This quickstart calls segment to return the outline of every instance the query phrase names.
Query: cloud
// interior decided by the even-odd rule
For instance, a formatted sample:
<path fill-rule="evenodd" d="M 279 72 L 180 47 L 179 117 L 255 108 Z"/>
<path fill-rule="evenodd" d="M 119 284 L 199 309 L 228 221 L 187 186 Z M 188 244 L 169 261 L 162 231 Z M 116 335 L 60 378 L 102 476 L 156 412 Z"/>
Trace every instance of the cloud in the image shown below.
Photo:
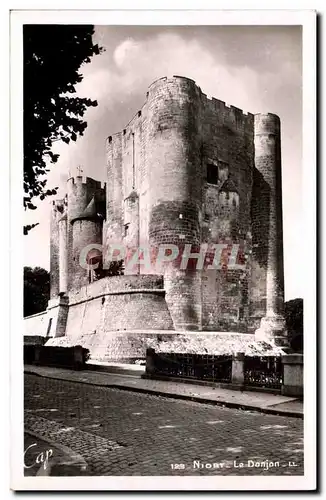
<path fill-rule="evenodd" d="M 125 40 L 117 46 L 114 52 L 114 59 L 116 67 L 106 75 L 110 82 L 110 86 L 114 85 L 116 98 L 123 95 L 142 93 L 144 96 L 147 86 L 154 80 L 162 76 L 172 76 L 176 74 L 194 79 L 204 92 L 230 102 L 238 106 L 243 105 L 247 108 L 250 104 L 250 95 L 258 96 L 255 90 L 257 86 L 257 74 L 248 67 L 237 68 L 228 65 L 224 56 L 217 46 L 214 51 L 214 55 L 197 40 L 186 40 L 175 34 L 161 34 L 155 37 L 139 42 L 130 38 Z"/>
<path fill-rule="evenodd" d="M 259 56 L 261 60 L 260 66 L 251 64 L 250 56 L 239 60 L 238 64 L 230 63 L 227 50 L 214 39 L 210 47 L 201 42 L 200 38 L 186 38 L 174 33 L 161 33 L 139 40 L 128 36 L 119 43 L 112 50 L 108 50 L 101 55 L 101 65 L 97 59 L 96 70 L 91 71 L 91 63 L 86 69 L 85 78 L 78 88 L 81 95 L 86 95 L 99 100 L 102 110 L 110 111 L 120 104 L 133 99 L 144 100 L 147 87 L 154 80 L 163 76 L 181 75 L 194 79 L 204 93 L 218 98 L 243 109 L 255 113 L 265 110 L 272 95 L 277 95 L 276 90 L 299 80 L 300 69 L 296 60 L 287 58 L 287 53 L 280 43 L 279 52 L 274 45 L 272 53 L 267 43 L 264 52 L 260 46 Z M 288 50 L 291 55 L 294 48 L 290 46 Z M 92 115 L 96 116 L 97 110 L 91 110 Z"/>
<path fill-rule="evenodd" d="M 144 101 L 147 87 L 154 80 L 162 76 L 172 76 L 176 74 L 194 79 L 204 92 L 230 102 L 236 105 L 248 107 L 251 103 L 250 96 L 254 96 L 257 102 L 257 74 L 248 67 L 238 67 L 230 66 L 219 48 L 215 47 L 214 54 L 210 52 L 195 39 L 189 41 L 176 34 L 160 34 L 154 37 L 139 41 L 129 37 L 124 40 L 116 46 L 111 57 L 111 53 L 105 53 L 100 56 L 103 64 L 92 73 L 88 70 L 84 79 L 78 87 L 78 94 L 98 99 L 101 104 L 102 108 L 111 109 L 118 103 L 130 98 L 142 95 Z"/>
<path fill-rule="evenodd" d="M 114 52 L 113 57 L 115 62 L 118 67 L 122 67 L 126 62 L 126 61 L 130 61 L 136 58 L 141 48 L 141 44 L 137 43 L 134 39 L 128 38 L 118 45 Z"/>

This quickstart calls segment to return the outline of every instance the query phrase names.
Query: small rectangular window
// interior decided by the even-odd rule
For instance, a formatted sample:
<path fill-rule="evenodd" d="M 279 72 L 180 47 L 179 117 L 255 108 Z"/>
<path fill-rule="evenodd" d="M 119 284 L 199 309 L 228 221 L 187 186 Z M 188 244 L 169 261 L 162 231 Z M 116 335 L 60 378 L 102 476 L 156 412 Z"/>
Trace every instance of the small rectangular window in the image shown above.
<path fill-rule="evenodd" d="M 124 227 L 124 236 L 127 236 L 129 231 L 129 225 L 131 224 L 127 223 L 129 224 L 125 224 Z"/>
<path fill-rule="evenodd" d="M 88 270 L 88 282 L 91 283 L 94 281 L 94 270 L 89 267 Z M 89 262 L 91 266 L 92 263 L 92 259 L 91 258 Z"/>
<path fill-rule="evenodd" d="M 217 185 L 218 181 L 218 170 L 217 166 L 212 164 L 208 164 L 207 167 L 207 183 Z"/>
<path fill-rule="evenodd" d="M 49 321 L 47 331 L 46 336 L 49 336 L 51 331 L 52 321 L 53 318 L 50 318 Z"/>

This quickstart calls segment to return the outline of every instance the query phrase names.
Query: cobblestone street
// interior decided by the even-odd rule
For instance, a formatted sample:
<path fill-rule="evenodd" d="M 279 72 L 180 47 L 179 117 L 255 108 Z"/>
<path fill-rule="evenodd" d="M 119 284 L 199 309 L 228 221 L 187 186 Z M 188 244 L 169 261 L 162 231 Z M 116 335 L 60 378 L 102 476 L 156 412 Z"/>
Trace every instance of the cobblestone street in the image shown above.
<path fill-rule="evenodd" d="M 104 476 L 119 475 L 303 475 L 303 420 L 226 408 L 115 389 L 46 378 L 25 373 L 25 429 L 37 434 L 43 438 L 67 447 L 84 458 L 88 465 L 87 474 Z M 270 464 L 269 468 L 253 466 L 264 461 Z"/>

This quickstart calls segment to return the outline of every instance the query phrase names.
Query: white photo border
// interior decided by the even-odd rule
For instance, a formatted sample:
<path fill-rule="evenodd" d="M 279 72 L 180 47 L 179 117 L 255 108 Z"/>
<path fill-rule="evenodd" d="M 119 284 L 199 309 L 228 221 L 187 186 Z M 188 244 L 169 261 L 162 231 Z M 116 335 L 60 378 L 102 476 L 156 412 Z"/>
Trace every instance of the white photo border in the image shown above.
<path fill-rule="evenodd" d="M 77 490 L 92 491 L 107 490 L 196 491 L 313 490 L 316 486 L 316 246 L 316 60 L 316 13 L 312 10 L 197 10 L 18 10 L 12 10 L 10 18 L 10 214 L 11 240 L 10 337 L 11 449 L 11 488 L 15 490 L 57 490 Z M 282 25 L 303 25 L 303 187 L 304 217 L 303 226 L 305 232 L 301 247 L 303 267 L 300 271 L 305 284 L 304 307 L 304 344 L 305 360 L 304 393 L 305 471 L 304 476 L 280 477 L 237 476 L 193 477 L 148 476 L 132 477 L 23 477 L 23 357 L 22 352 L 23 312 L 23 251 L 23 212 L 22 208 L 23 148 L 22 118 L 23 114 L 23 56 L 22 27 L 24 23 L 119 25 Z"/>

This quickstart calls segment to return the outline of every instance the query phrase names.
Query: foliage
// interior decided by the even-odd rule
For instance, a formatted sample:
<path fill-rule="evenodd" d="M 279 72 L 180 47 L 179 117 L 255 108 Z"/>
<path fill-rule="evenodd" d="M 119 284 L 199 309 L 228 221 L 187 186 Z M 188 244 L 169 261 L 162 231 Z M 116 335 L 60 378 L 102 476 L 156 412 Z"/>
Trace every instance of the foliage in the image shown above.
<path fill-rule="evenodd" d="M 82 76 L 78 71 L 83 64 L 90 62 L 93 55 L 98 54 L 102 51 L 97 44 L 93 44 L 92 36 L 94 32 L 94 27 L 90 25 L 25 25 L 23 30 L 24 50 L 24 191 L 24 209 L 36 210 L 33 199 L 38 197 L 42 200 L 48 196 L 56 194 L 58 188 L 47 189 L 45 175 L 49 171 L 47 161 L 54 163 L 58 162 L 59 155 L 52 152 L 53 142 L 62 141 L 68 144 L 70 140 L 76 141 L 78 136 L 82 136 L 87 126 L 87 122 L 82 119 L 89 106 L 97 106 L 97 101 L 86 98 L 72 96 L 76 93 L 75 85 L 82 81 Z M 25 234 L 35 225 L 25 227 Z"/>
<path fill-rule="evenodd" d="M 119 276 L 124 274 L 124 261 L 122 260 L 118 260 L 120 261 L 114 261 L 110 262 L 109 268 L 107 271 L 107 275 L 110 276 Z"/>
<path fill-rule="evenodd" d="M 288 301 L 285 304 L 285 316 L 289 339 L 292 350 L 299 352 L 303 351 L 303 299 L 299 298 Z"/>
<path fill-rule="evenodd" d="M 39 223 L 35 223 L 30 225 L 25 225 L 23 229 L 23 234 L 26 235 L 27 235 L 29 231 L 38 225 L 39 225 Z"/>
<path fill-rule="evenodd" d="M 50 297 L 50 276 L 48 271 L 42 268 L 38 267 L 33 268 L 29 267 L 24 267 L 24 317 L 29 316 L 44 311 L 47 307 L 48 301 Z"/>
<path fill-rule="evenodd" d="M 118 261 L 112 261 L 107 269 L 104 269 L 102 264 L 101 262 L 99 266 L 95 271 L 95 275 L 97 280 L 101 279 L 105 277 L 119 276 L 124 274 L 124 263 L 123 259 Z"/>

